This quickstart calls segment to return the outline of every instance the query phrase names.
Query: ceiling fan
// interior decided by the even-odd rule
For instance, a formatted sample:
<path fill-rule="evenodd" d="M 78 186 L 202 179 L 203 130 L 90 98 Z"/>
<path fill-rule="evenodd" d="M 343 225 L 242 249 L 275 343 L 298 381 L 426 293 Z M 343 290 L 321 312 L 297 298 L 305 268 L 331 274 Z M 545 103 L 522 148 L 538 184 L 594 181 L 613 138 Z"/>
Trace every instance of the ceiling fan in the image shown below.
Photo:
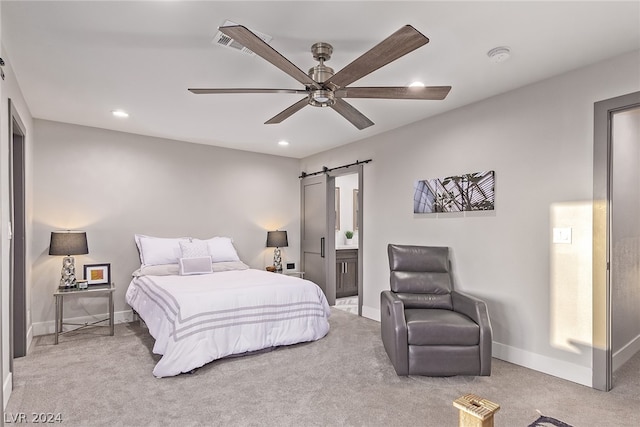
<path fill-rule="evenodd" d="M 238 42 L 292 77 L 305 86 L 305 89 L 275 89 L 237 88 L 203 89 L 189 88 L 190 92 L 197 94 L 266 93 L 288 93 L 305 95 L 305 97 L 265 122 L 265 124 L 280 123 L 307 105 L 319 107 L 331 107 L 360 130 L 365 129 L 375 123 L 343 99 L 347 98 L 409 99 L 428 100 L 443 100 L 449 92 L 452 86 L 412 87 L 349 87 L 350 84 L 399 58 L 428 43 L 430 40 L 410 25 L 404 26 L 336 73 L 323 63 L 331 58 L 333 48 L 329 43 L 319 42 L 312 45 L 311 50 L 313 57 L 319 64 L 311 68 L 307 74 L 270 46 L 258 36 L 242 25 L 218 27 L 222 33 Z"/>

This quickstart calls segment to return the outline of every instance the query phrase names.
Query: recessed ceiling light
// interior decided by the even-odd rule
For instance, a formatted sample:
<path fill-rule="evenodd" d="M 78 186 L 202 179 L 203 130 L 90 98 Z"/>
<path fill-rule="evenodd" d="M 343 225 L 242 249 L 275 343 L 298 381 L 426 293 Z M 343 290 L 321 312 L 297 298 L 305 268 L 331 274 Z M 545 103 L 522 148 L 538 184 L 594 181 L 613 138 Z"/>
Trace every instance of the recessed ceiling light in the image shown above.
<path fill-rule="evenodd" d="M 419 81 L 415 81 L 411 83 L 410 82 L 409 87 L 425 87 L 425 84 L 423 82 Z"/>
<path fill-rule="evenodd" d="M 278 142 L 278 145 L 283 146 L 288 146 L 289 144 L 289 142 L 285 140 L 282 140 Z"/>
<path fill-rule="evenodd" d="M 498 63 L 503 62 L 510 58 L 510 52 L 511 52 L 510 48 L 505 46 L 504 46 L 494 48 L 487 52 L 487 56 L 488 56 L 490 61 L 494 63 Z"/>
<path fill-rule="evenodd" d="M 122 110 L 112 110 L 112 115 L 116 117 L 125 118 L 129 117 L 129 115 L 126 111 Z"/>

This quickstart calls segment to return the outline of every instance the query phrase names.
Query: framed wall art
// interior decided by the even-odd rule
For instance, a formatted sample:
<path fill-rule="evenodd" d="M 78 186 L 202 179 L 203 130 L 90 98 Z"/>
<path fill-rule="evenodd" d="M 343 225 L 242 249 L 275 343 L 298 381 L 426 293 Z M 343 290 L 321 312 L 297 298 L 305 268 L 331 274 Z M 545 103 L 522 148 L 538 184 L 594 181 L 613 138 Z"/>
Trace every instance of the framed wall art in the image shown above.
<path fill-rule="evenodd" d="M 454 176 L 414 181 L 414 213 L 418 214 L 423 213 L 456 212 L 469 211 L 494 210 L 495 204 L 495 171 L 484 171 Z"/>
<path fill-rule="evenodd" d="M 95 285 L 103 285 L 111 283 L 110 276 L 110 263 L 104 263 L 102 264 L 88 264 L 84 265 L 84 277 L 87 282 L 88 286 Z"/>

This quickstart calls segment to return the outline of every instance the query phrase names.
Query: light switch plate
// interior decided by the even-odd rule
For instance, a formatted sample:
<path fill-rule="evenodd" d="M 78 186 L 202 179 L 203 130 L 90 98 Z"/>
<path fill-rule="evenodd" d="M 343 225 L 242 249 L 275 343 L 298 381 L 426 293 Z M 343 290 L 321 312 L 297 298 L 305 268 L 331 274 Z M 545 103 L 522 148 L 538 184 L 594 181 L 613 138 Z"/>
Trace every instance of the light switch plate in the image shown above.
<path fill-rule="evenodd" d="M 572 227 L 553 227 L 553 243 L 566 244 L 570 244 L 572 241 Z"/>

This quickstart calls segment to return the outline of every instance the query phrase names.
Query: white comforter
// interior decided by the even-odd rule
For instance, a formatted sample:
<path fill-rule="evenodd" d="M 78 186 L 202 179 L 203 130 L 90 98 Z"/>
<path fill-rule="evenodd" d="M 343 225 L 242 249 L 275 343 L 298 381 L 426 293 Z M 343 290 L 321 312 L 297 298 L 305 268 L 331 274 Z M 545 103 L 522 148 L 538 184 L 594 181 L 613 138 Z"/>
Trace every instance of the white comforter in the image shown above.
<path fill-rule="evenodd" d="M 190 371 L 211 361 L 233 354 L 238 354 L 278 346 L 321 339 L 329 332 L 330 308 L 321 289 L 312 282 L 294 277 L 257 270 L 251 269 L 239 271 L 228 271 L 202 275 L 184 276 L 144 276 L 133 278 L 126 293 L 127 302 L 147 324 L 150 333 L 156 341 L 152 352 L 163 355 L 152 372 L 157 377 L 171 376 Z"/>

